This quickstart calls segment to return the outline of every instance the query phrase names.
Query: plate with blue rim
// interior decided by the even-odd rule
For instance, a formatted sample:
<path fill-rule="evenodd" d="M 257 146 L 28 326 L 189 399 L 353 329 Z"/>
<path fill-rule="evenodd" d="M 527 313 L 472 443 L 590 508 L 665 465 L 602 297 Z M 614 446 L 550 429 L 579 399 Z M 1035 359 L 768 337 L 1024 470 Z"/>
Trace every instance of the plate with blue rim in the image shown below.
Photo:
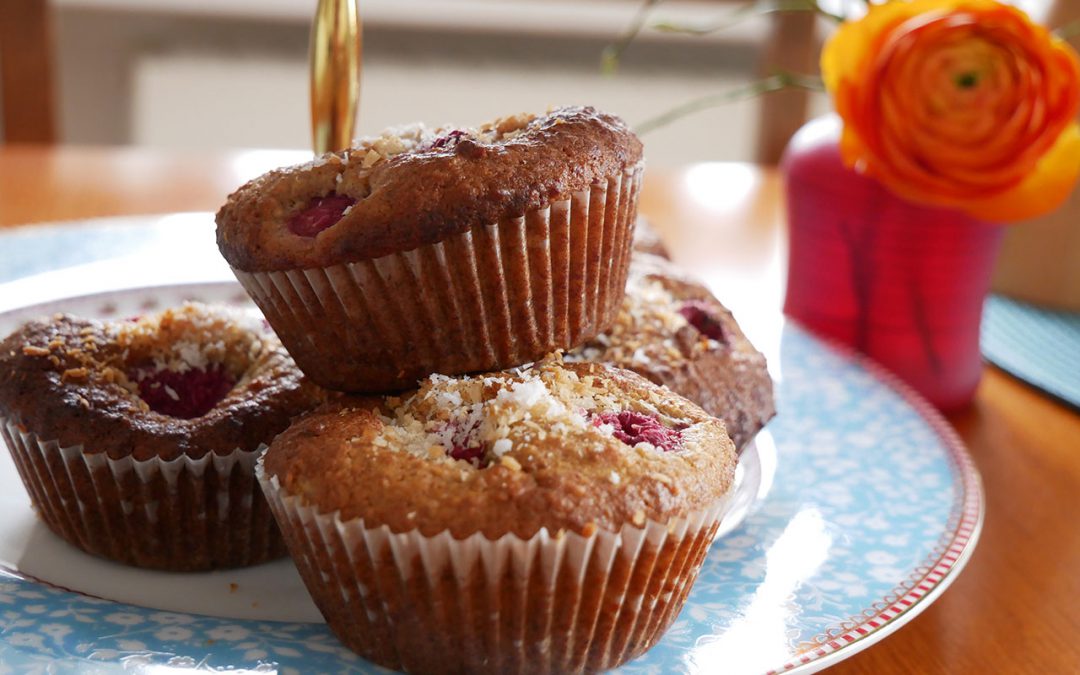
<path fill-rule="evenodd" d="M 618 670 L 627 674 L 811 672 L 850 656 L 887 636 L 927 607 L 960 573 L 976 544 L 985 508 L 979 476 L 961 441 L 937 412 L 891 376 L 852 353 L 829 345 L 789 322 L 781 329 L 774 349 L 766 350 L 777 385 L 778 413 L 741 461 L 741 509 L 712 547 L 684 609 L 656 647 Z M 248 570 L 207 573 L 199 577 L 133 570 L 92 558 L 64 544 L 35 519 L 10 459 L 3 453 L 0 464 L 0 673 L 49 672 L 194 672 L 227 670 L 291 673 L 328 672 L 385 673 L 338 644 L 305 594 L 288 559 Z M 237 283 L 221 282 L 123 289 L 8 309 L 0 315 L 0 334 L 7 334 L 25 319 L 64 310 L 90 316 L 130 316 L 192 299 L 246 306 L 247 300 Z"/>

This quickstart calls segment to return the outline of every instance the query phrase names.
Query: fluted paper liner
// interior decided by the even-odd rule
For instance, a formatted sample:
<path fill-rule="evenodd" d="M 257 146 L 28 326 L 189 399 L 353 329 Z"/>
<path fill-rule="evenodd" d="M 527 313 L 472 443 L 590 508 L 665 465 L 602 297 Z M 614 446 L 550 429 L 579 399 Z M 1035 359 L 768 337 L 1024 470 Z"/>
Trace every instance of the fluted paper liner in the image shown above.
<path fill-rule="evenodd" d="M 378 392 L 408 387 L 430 373 L 454 374 L 510 367 L 533 361 L 554 350 L 572 348 L 611 327 L 625 291 L 641 175 L 641 165 L 596 186 L 518 217 L 509 217 L 416 249 L 359 262 L 316 268 L 269 272 L 233 271 L 281 339 L 301 370 L 319 385 L 336 390 Z"/>
<path fill-rule="evenodd" d="M 598 530 L 590 536 L 542 531 L 525 540 L 510 533 L 492 541 L 479 533 L 458 541 L 447 531 L 428 537 L 416 530 L 394 534 L 387 526 L 367 527 L 361 518 L 342 521 L 338 512 L 322 514 L 295 496 L 284 493 L 276 476 L 267 477 L 261 459 L 255 470 L 305 584 L 332 630 L 346 646 L 380 665 L 409 672 L 527 673 L 566 673 L 610 669 L 650 649 L 683 608 L 730 498 L 666 524 L 647 520 L 642 528 L 627 524 L 617 532 Z"/>
<path fill-rule="evenodd" d="M 236 449 L 222 456 L 211 452 L 196 460 L 184 455 L 168 461 L 157 458 L 136 460 L 129 456 L 114 460 L 102 452 L 90 452 L 82 445 L 62 447 L 57 440 L 45 440 L 11 420 L 0 417 L 0 429 L 23 482 L 40 517 L 54 533 L 88 553 L 134 566 L 179 571 L 190 571 L 251 565 L 285 555 L 285 546 L 253 473 L 254 464 L 265 446 L 252 450 Z"/>

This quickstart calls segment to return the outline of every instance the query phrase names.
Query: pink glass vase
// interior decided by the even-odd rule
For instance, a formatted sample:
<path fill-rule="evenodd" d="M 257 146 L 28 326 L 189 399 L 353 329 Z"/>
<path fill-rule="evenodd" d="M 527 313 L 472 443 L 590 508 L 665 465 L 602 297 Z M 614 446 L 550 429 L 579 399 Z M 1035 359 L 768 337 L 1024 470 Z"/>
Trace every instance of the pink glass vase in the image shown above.
<path fill-rule="evenodd" d="M 919 205 L 897 197 L 875 181 L 845 168 L 838 150 L 841 122 L 832 114 L 809 122 L 794 137 L 781 164 L 786 180 L 790 248 L 785 313 L 817 333 L 856 348 L 890 369 L 941 409 L 954 409 L 970 403 L 983 370 L 978 340 L 982 313 L 1004 227 L 984 222 L 956 210 Z"/>

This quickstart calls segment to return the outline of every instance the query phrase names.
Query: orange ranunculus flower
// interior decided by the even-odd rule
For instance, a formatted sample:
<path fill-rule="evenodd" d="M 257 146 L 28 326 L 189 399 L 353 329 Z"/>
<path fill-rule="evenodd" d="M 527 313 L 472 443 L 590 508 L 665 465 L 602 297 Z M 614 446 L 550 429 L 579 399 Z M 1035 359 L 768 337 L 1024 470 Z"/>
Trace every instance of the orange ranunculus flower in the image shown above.
<path fill-rule="evenodd" d="M 1054 210 L 1069 194 L 1080 173 L 1080 126 L 1075 122 L 1080 104 L 1080 62 L 1071 47 L 1031 21 L 1023 12 L 992 0 L 900 0 L 872 6 L 864 18 L 842 24 L 823 50 L 821 65 L 824 80 L 844 124 L 840 150 L 847 164 L 872 176 L 896 194 L 916 202 L 955 207 L 977 217 L 999 223 L 1029 218 Z"/>

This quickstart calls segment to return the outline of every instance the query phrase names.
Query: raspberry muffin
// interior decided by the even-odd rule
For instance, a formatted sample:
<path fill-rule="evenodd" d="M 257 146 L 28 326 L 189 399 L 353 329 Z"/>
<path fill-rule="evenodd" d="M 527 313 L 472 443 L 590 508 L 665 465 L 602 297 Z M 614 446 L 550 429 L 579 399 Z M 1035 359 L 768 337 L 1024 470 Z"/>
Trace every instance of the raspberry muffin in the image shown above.
<path fill-rule="evenodd" d="M 690 402 L 632 373 L 596 364 L 548 361 L 522 369 L 456 379 L 434 374 L 416 391 L 399 398 L 356 398 L 332 404 L 302 418 L 273 442 L 257 471 L 302 577 L 332 629 L 346 645 L 380 665 L 410 672 L 555 673 L 603 670 L 627 661 L 653 645 L 682 608 L 724 512 L 735 470 L 735 451 L 721 423 Z"/>
<path fill-rule="evenodd" d="M 297 415 L 325 401 L 325 393 L 305 380 L 277 339 L 242 314 L 191 304 L 138 320 L 108 323 L 63 315 L 27 324 L 0 343 L 0 429 L 37 512 L 52 531 L 85 552 L 139 567 L 187 571 L 250 565 L 284 555 L 284 545 L 252 472 L 260 450 Z"/>
<path fill-rule="evenodd" d="M 641 144 L 620 119 L 589 108 L 561 108 L 542 116 L 522 115 L 500 119 L 473 129 L 424 129 L 421 125 L 393 130 L 304 165 L 273 171 L 239 188 L 217 214 L 219 249 L 301 368 L 318 384 L 341 391 L 381 392 L 409 387 L 431 372 L 460 373 L 514 366 L 587 340 L 610 326 L 623 294 L 642 166 Z"/>
<path fill-rule="evenodd" d="M 670 259 L 670 255 L 665 244 L 647 219 L 639 215 L 635 228 L 632 248 L 635 253 L 639 252 L 654 255 L 666 259 Z"/>
<path fill-rule="evenodd" d="M 733 316 L 704 286 L 680 273 L 672 264 L 651 255 L 635 252 L 631 263 L 625 298 L 613 328 L 581 347 L 567 354 L 566 360 L 602 362 L 631 370 L 688 398 L 725 422 L 729 434 L 740 451 L 775 414 L 772 383 L 764 356 L 756 350 L 740 329 Z"/>

